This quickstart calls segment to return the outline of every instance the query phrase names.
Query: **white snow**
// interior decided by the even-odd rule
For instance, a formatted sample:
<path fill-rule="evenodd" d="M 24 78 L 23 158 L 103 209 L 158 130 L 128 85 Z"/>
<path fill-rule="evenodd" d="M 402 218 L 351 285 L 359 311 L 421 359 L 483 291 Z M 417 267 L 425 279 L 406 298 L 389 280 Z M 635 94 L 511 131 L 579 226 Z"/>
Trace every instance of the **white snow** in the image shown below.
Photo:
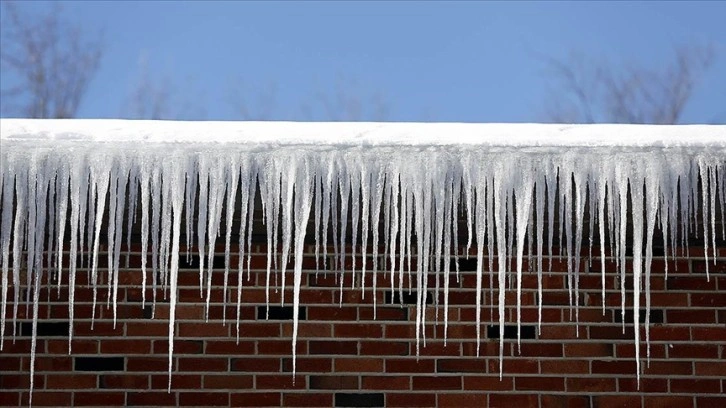
<path fill-rule="evenodd" d="M 497 277 L 496 291 L 499 326 L 504 326 L 505 291 L 516 287 L 517 326 L 521 321 L 521 289 L 526 242 L 530 261 L 535 256 L 541 320 L 541 279 L 546 248 L 551 264 L 556 210 L 559 218 L 559 247 L 568 260 L 568 283 L 573 314 L 578 320 L 580 257 L 592 253 L 593 238 L 614 248 L 621 280 L 622 314 L 625 310 L 626 242 L 633 242 L 633 291 L 646 294 L 646 344 L 649 340 L 650 276 L 654 229 L 663 230 L 666 255 L 685 243 L 689 222 L 701 224 L 707 260 L 715 259 L 716 211 L 726 208 L 724 166 L 726 162 L 726 126 L 700 125 L 678 126 L 526 124 L 396 123 L 198 122 L 1 119 L 0 124 L 0 223 L 0 267 L 2 271 L 2 315 L 0 349 L 5 340 L 5 312 L 12 285 L 13 336 L 20 302 L 20 262 L 9 262 L 26 255 L 29 271 L 25 288 L 33 304 L 33 349 L 30 361 L 34 361 L 39 287 L 44 272 L 59 286 L 64 275 L 69 277 L 70 352 L 77 253 L 92 245 L 82 258 L 90 268 L 95 301 L 99 273 L 106 272 L 115 316 L 123 224 L 137 223 L 141 225 L 143 285 L 147 285 L 146 255 L 151 237 L 153 286 L 160 282 L 170 299 L 169 342 L 169 374 L 171 379 L 178 266 L 182 229 L 187 243 L 198 243 L 200 296 L 209 304 L 215 246 L 218 236 L 225 235 L 225 285 L 229 271 L 231 224 L 236 208 L 241 208 L 236 328 L 239 337 L 239 316 L 245 249 L 248 269 L 254 199 L 259 187 L 268 242 L 267 294 L 273 272 L 286 284 L 284 271 L 291 255 L 293 262 L 293 358 L 296 349 L 305 231 L 310 218 L 315 223 L 315 253 L 322 269 L 338 269 L 342 300 L 343 278 L 351 273 L 353 284 L 365 291 L 364 278 L 371 273 L 374 295 L 379 272 L 391 276 L 391 289 L 403 293 L 405 272 L 416 291 L 416 341 L 425 340 L 427 278 L 434 275 L 437 292 L 443 275 L 444 328 L 448 326 L 450 276 L 458 271 L 459 246 L 457 218 L 467 221 L 467 251 L 476 241 L 477 341 L 484 298 L 483 273 Z M 99 272 L 98 255 L 104 222 L 107 229 L 109 268 Z M 345 271 L 347 234 L 352 235 L 352 270 Z M 55 270 L 42 264 L 42 252 L 56 253 Z M 328 263 L 327 232 L 331 229 L 336 260 Z M 581 248 L 586 224 L 597 223 L 589 229 L 590 248 Z M 70 267 L 65 275 L 61 263 L 64 251 L 69 251 Z M 139 190 L 141 221 L 132 215 Z M 634 320 L 638 323 L 639 297 L 634 297 Z M 516 259 L 516 271 L 509 271 L 507 259 Z M 379 271 L 379 261 L 390 262 L 388 271 Z M 489 273 L 484 270 L 484 256 L 489 258 Z M 503 351 L 503 333 L 500 329 L 500 359 Z M 635 330 L 635 344 L 640 344 L 639 330 Z M 46 248 L 46 225 L 51 236 Z M 604 267 L 602 244 L 599 261 Z M 354 260 L 362 253 L 361 265 Z"/>

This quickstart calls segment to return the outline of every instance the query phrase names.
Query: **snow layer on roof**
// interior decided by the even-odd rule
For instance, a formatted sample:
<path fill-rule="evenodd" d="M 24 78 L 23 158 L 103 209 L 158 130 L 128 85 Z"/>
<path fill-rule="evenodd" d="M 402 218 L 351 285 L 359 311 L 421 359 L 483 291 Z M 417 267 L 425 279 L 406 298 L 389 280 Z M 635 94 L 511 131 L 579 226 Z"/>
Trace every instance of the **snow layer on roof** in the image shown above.
<path fill-rule="evenodd" d="M 0 138 L 5 141 L 37 141 L 132 142 L 268 144 L 272 147 L 282 145 L 375 146 L 450 146 L 461 145 L 531 147 L 662 147 L 669 148 L 695 146 L 725 147 L 726 143 L 726 126 L 708 125 L 684 125 L 678 126 L 607 124 L 585 125 L 552 124 L 452 123 L 402 123 L 340 122 L 211 122 L 103 120 L 46 120 L 2 119 L 0 123 Z"/>

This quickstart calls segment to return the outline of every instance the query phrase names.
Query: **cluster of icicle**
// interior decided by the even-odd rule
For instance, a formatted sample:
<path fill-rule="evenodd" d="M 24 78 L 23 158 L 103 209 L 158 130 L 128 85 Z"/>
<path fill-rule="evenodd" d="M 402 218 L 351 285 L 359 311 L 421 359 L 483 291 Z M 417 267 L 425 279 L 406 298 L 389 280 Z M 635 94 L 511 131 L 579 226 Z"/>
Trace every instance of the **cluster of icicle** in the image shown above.
<path fill-rule="evenodd" d="M 2 199 L 0 241 L 2 276 L 1 346 L 6 340 L 6 324 L 15 332 L 22 287 L 32 303 L 31 391 L 34 366 L 39 293 L 42 282 L 69 286 L 69 354 L 72 347 L 75 277 L 80 267 L 76 261 L 86 248 L 95 300 L 99 274 L 106 274 L 115 320 L 122 241 L 130 242 L 131 225 L 140 222 L 143 286 L 161 284 L 169 294 L 169 370 L 170 386 L 180 250 L 194 246 L 199 253 L 199 291 L 209 304 L 212 273 L 224 273 L 227 282 L 232 234 L 239 236 L 239 278 L 236 296 L 238 333 L 243 271 L 249 268 L 252 215 L 257 194 L 261 199 L 267 234 L 267 292 L 271 274 L 278 273 L 285 288 L 285 269 L 291 256 L 294 262 L 292 350 L 295 354 L 306 225 L 314 223 L 315 252 L 321 269 L 337 270 L 340 275 L 352 273 L 364 292 L 365 274 L 372 274 L 374 303 L 377 274 L 390 274 L 392 290 L 403 291 L 404 273 L 412 275 L 417 295 L 416 314 L 417 353 L 420 338 L 424 336 L 427 277 L 435 274 L 436 290 L 443 289 L 443 310 L 448 309 L 450 281 L 458 273 L 457 254 L 474 245 L 478 262 L 476 273 L 476 326 L 478 350 L 484 273 L 497 277 L 499 327 L 504 327 L 505 291 L 512 285 L 517 291 L 517 324 L 519 328 L 524 249 L 527 245 L 536 264 L 541 321 L 543 258 L 551 256 L 555 240 L 567 257 L 567 282 L 577 321 L 578 289 L 583 241 L 592 250 L 594 239 L 611 247 L 620 273 L 621 307 L 625 312 L 626 245 L 632 245 L 633 294 L 645 293 L 645 337 L 648 342 L 651 264 L 655 229 L 663 231 L 666 258 L 684 244 L 691 229 L 702 227 L 707 265 L 714 253 L 717 230 L 716 213 L 726 211 L 726 156 L 723 149 L 610 149 L 606 148 L 532 149 L 448 146 L 437 148 L 395 146 L 330 148 L 323 146 L 267 146 L 190 143 L 150 143 L 20 142 L 2 144 L 0 178 Z M 224 270 L 212 270 L 215 244 L 221 234 L 226 245 Z M 99 245 L 103 235 L 108 243 L 108 269 L 98 267 Z M 458 242 L 457 220 L 461 216 L 465 218 L 468 242 Z M 603 313 L 605 306 L 605 245 L 599 245 L 603 287 Z M 346 237 L 352 235 L 352 270 L 346 271 Z M 640 296 L 632 296 L 633 322 L 639 322 Z M 640 374 L 640 330 L 635 329 L 635 350 Z M 7 296 L 12 296 L 12 323 L 6 322 Z M 334 256 L 328 265 L 328 236 L 333 236 Z M 504 330 L 500 330 L 499 353 L 502 359 Z M 516 271 L 509 270 L 509 257 L 516 258 Z M 232 231 L 233 219 L 241 220 L 238 231 Z M 147 282 L 147 269 L 153 274 L 152 283 Z M 152 265 L 145 263 L 150 250 Z"/>

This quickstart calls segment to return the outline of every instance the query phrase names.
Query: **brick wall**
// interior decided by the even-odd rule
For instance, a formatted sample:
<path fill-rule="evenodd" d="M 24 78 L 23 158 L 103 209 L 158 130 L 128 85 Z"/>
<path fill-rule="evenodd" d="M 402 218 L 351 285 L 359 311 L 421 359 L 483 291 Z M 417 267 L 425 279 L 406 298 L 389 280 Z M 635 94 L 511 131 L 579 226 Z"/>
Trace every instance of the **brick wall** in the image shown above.
<path fill-rule="evenodd" d="M 726 399 L 726 248 L 720 247 L 720 263 L 711 269 L 711 281 L 706 281 L 702 248 L 690 248 L 689 254 L 669 261 L 669 276 L 665 279 L 663 257 L 653 262 L 650 364 L 643 362 L 640 389 L 636 380 L 631 307 L 625 317 L 626 327 L 623 334 L 619 290 L 614 261 L 606 262 L 606 311 L 601 310 L 599 258 L 584 259 L 580 283 L 579 334 L 570 318 L 564 259 L 554 258 L 551 273 L 545 273 L 541 333 L 537 329 L 536 272 L 525 273 L 524 282 L 521 351 L 516 343 L 514 290 L 507 293 L 503 379 L 499 379 L 497 311 L 488 307 L 483 309 L 481 355 L 476 357 L 474 290 L 475 257 L 462 261 L 460 279 L 451 281 L 448 342 L 443 341 L 443 307 L 428 306 L 426 340 L 416 357 L 415 324 L 415 295 L 391 293 L 387 274 L 378 273 L 377 317 L 374 321 L 372 291 L 350 290 L 350 273 L 346 273 L 341 307 L 339 285 L 334 272 L 316 274 L 313 256 L 306 257 L 301 303 L 296 377 L 291 376 L 292 290 L 285 290 L 286 307 L 279 307 L 281 292 L 273 276 L 269 319 L 265 319 L 265 280 L 266 248 L 255 244 L 251 275 L 244 274 L 239 344 L 235 338 L 237 272 L 229 274 L 228 303 L 223 303 L 223 267 L 214 270 L 208 323 L 204 321 L 205 303 L 199 295 L 197 266 L 182 264 L 171 392 L 167 392 L 168 304 L 160 299 L 155 308 L 141 306 L 139 255 L 132 253 L 129 267 L 120 272 L 118 322 L 114 328 L 105 286 L 99 292 L 95 325 L 91 329 L 91 288 L 76 289 L 75 330 L 72 355 L 68 355 L 67 338 L 68 324 L 67 287 L 42 291 L 33 404 L 37 406 L 261 406 L 514 407 L 725 407 Z M 12 328 L 8 322 L 4 349 L 0 354 L 0 405 L 8 406 L 27 405 L 29 393 L 30 326 L 25 307 L 21 306 L 17 337 L 12 342 Z M 443 303 L 443 294 L 429 290 L 428 301 Z M 78 272 L 78 285 L 89 282 L 85 269 Z M 488 273 L 484 281 L 486 305 L 490 304 Z M 223 256 L 214 261 L 223 266 Z"/>

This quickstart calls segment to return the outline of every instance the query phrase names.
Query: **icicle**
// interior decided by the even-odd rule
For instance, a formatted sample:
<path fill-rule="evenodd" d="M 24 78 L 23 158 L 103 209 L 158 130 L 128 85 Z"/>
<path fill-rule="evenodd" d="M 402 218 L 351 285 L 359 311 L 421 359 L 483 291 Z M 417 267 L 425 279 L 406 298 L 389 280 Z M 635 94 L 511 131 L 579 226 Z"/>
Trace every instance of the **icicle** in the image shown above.
<path fill-rule="evenodd" d="M 181 219 L 183 208 L 184 189 L 185 183 L 184 169 L 179 161 L 170 161 L 164 163 L 165 177 L 164 181 L 165 187 L 165 192 L 170 192 L 170 195 L 165 198 L 171 201 L 173 221 L 172 244 L 171 256 L 169 272 L 170 277 L 169 282 L 170 287 L 169 324 L 168 384 L 168 392 L 171 392 L 171 383 L 173 364 L 173 346 L 175 319 L 175 312 L 177 300 L 177 291 L 179 252 L 179 245 L 181 229 Z"/>
<path fill-rule="evenodd" d="M 602 178 L 597 182 L 598 192 L 598 218 L 600 250 L 601 272 L 601 286 L 602 308 L 603 315 L 605 315 L 606 294 L 605 293 L 605 241 L 605 218 L 606 196 L 606 180 Z"/>
<path fill-rule="evenodd" d="M 223 303 L 222 310 L 223 310 L 222 325 L 226 324 L 227 285 L 230 268 L 230 256 L 231 236 L 233 219 L 236 206 L 235 203 L 240 172 L 240 166 L 235 157 L 229 157 L 228 162 L 227 175 L 226 179 L 227 187 L 226 204 L 225 202 L 226 212 L 225 225 L 226 229 L 225 238 L 225 252 L 223 290 Z M 244 246 L 240 237 L 239 243 L 239 247 L 241 250 Z M 241 254 L 238 259 L 239 266 L 243 264 Z M 242 207 L 246 208 L 246 200 L 242 200 Z M 241 279 L 238 282 L 238 291 L 241 286 Z M 238 275 L 242 275 L 241 267 Z M 242 232 L 239 233 L 241 238 L 243 236 Z M 245 215 L 244 213 L 241 218 L 244 219 Z"/>
<path fill-rule="evenodd" d="M 367 262 L 367 251 L 370 219 L 371 193 L 372 187 L 371 185 L 373 176 L 366 165 L 362 163 L 360 173 L 361 185 L 361 262 L 361 291 L 362 299 L 365 299 L 365 282 Z M 377 228 L 377 224 L 374 224 L 374 228 Z M 355 246 L 355 238 L 353 241 Z"/>
<path fill-rule="evenodd" d="M 129 169 L 129 183 L 128 181 L 129 188 L 127 217 L 126 232 L 126 254 L 124 267 L 129 268 L 130 255 L 131 251 L 131 244 L 132 228 L 136 221 L 136 211 L 138 199 L 138 173 L 139 165 L 132 165 Z"/>
<path fill-rule="evenodd" d="M 499 375 L 501 381 L 503 373 L 504 326 L 505 277 L 507 266 L 507 256 L 505 242 L 506 199 L 505 194 L 509 191 L 507 187 L 503 185 L 504 172 L 503 165 L 499 164 L 494 170 L 494 186 L 493 190 L 496 231 L 496 237 L 498 269 L 498 305 L 499 327 Z"/>
<path fill-rule="evenodd" d="M 709 202 L 708 198 L 709 194 L 709 184 L 707 168 L 703 160 L 699 160 L 697 164 L 698 166 L 701 183 L 702 220 L 703 222 L 703 233 L 704 251 L 706 279 L 710 282 L 709 265 L 709 225 L 708 221 L 709 217 Z M 693 222 L 697 224 L 697 220 Z M 698 234 L 697 230 L 695 234 Z"/>
<path fill-rule="evenodd" d="M 247 221 L 248 211 L 253 214 L 254 192 L 253 187 L 256 183 L 255 179 L 250 176 L 254 173 L 251 172 L 249 159 L 243 159 L 241 163 L 237 164 L 232 172 L 234 178 L 240 180 L 240 208 L 241 212 L 240 217 L 238 259 L 237 293 L 236 302 L 236 322 L 235 324 L 237 345 L 239 342 L 240 328 L 242 288 L 243 284 L 244 266 L 245 233 L 247 229 L 251 235 L 252 223 L 250 219 L 249 226 Z M 232 223 L 231 218 L 228 222 L 228 228 L 231 228 Z M 251 251 L 249 246 L 247 250 L 248 256 Z M 231 196 L 230 197 L 236 196 L 236 193 Z M 236 192 L 236 185 L 234 189 Z"/>
<path fill-rule="evenodd" d="M 477 262 L 476 275 L 476 294 L 475 307 L 476 335 L 476 355 L 479 356 L 480 350 L 481 337 L 480 330 L 481 332 L 482 286 L 484 245 L 486 238 L 487 227 L 486 200 L 487 189 L 486 178 L 479 175 L 475 191 L 476 193 L 476 198 L 474 210 L 474 221 L 476 224 Z"/>
<path fill-rule="evenodd" d="M 225 174 L 226 170 L 223 161 L 216 161 L 209 174 L 208 209 L 207 232 L 207 271 L 205 320 L 208 322 L 211 296 L 212 278 L 214 267 L 214 261 L 216 241 L 218 235 L 226 187 L 227 178 Z M 225 294 L 225 304 L 226 302 L 226 272 L 223 291 Z"/>
<path fill-rule="evenodd" d="M 579 284 L 581 252 L 582 251 L 583 229 L 585 206 L 585 184 L 590 174 L 582 171 L 577 171 L 573 173 L 575 196 L 575 232 L 574 269 L 575 312 L 576 334 L 579 338 Z"/>
<path fill-rule="evenodd" d="M 372 251 L 373 267 L 372 271 L 373 279 L 372 287 L 373 297 L 374 319 L 376 319 L 377 295 L 378 258 L 379 244 L 379 231 L 380 211 L 381 207 L 385 181 L 383 172 L 377 171 L 374 170 L 371 176 L 371 180 L 375 180 L 375 187 L 372 191 L 370 213 L 371 211 L 371 220 L 370 224 L 372 228 L 373 246 Z"/>
<path fill-rule="evenodd" d="M 197 222 L 197 241 L 199 261 L 199 286 L 200 296 L 203 296 L 204 276 L 205 254 L 206 227 L 208 210 L 208 205 L 203 204 L 209 202 L 208 194 L 209 186 L 209 173 L 210 165 L 207 160 L 206 156 L 202 155 L 199 162 L 198 184 L 199 192 L 197 197 L 199 202 L 199 208 Z"/>
<path fill-rule="evenodd" d="M 95 202 L 96 200 L 95 221 L 92 260 L 91 283 L 93 287 L 92 316 L 92 325 L 95 318 L 95 314 L 97 295 L 98 256 L 100 244 L 100 235 L 107 193 L 108 192 L 111 167 L 112 163 L 109 163 L 101 158 L 91 164 L 91 183 L 93 187 Z M 89 206 L 93 208 L 93 200 Z"/>
<path fill-rule="evenodd" d="M 352 265 L 351 272 L 351 289 L 355 288 L 356 278 L 356 250 L 359 227 L 360 210 L 361 176 L 360 163 L 348 163 L 349 167 L 353 167 L 350 172 L 351 198 L 351 233 L 352 237 L 351 246 L 351 261 Z"/>
<path fill-rule="evenodd" d="M 451 267 L 452 224 L 456 221 L 453 214 L 454 208 L 454 201 L 452 192 L 455 181 L 450 172 L 446 176 L 446 183 L 442 188 L 444 192 L 444 206 L 443 217 L 444 221 L 443 252 L 443 265 L 444 287 L 444 347 L 447 343 L 448 325 L 449 294 Z"/>
<path fill-rule="evenodd" d="M 341 166 L 338 182 L 340 197 L 340 236 L 339 251 L 340 251 L 338 268 L 340 269 L 340 274 L 339 303 L 342 307 L 343 290 L 345 271 L 346 247 L 346 238 L 348 214 L 348 208 L 351 185 L 350 177 L 345 167 Z"/>
<path fill-rule="evenodd" d="M 515 189 L 516 213 L 517 259 L 517 342 L 518 348 L 521 353 L 521 304 L 523 257 L 523 253 L 525 241 L 525 236 L 532 203 L 532 190 L 533 184 L 532 176 L 533 170 L 527 166 L 527 162 L 523 162 L 518 165 L 520 173 Z"/>
<path fill-rule="evenodd" d="M 140 169 L 140 180 L 142 216 L 141 225 L 141 262 L 142 284 L 142 308 L 145 308 L 146 303 L 147 271 L 147 258 L 149 229 L 150 193 L 150 164 L 148 160 L 144 160 Z M 188 219 L 192 217 L 187 216 Z M 152 274 L 152 280 L 154 277 Z"/>
<path fill-rule="evenodd" d="M 650 326 L 651 304 L 651 294 L 650 290 L 651 284 L 651 272 L 653 245 L 653 237 L 658 211 L 659 197 L 661 193 L 659 187 L 663 182 L 661 175 L 656 173 L 655 168 L 657 167 L 652 165 L 645 168 L 646 196 L 646 205 L 645 209 L 646 223 L 646 241 L 644 272 L 645 297 L 646 305 L 645 327 L 646 349 L 647 364 L 649 365 L 650 361 Z M 658 163 L 658 168 L 662 168 L 662 163 Z"/>
<path fill-rule="evenodd" d="M 292 373 L 294 382 L 296 371 L 296 358 L 297 340 L 299 320 L 299 301 L 302 278 L 302 265 L 304 245 L 305 232 L 309 217 L 310 206 L 311 202 L 310 197 L 312 188 L 310 163 L 306 160 L 303 165 L 298 165 L 295 183 L 295 201 L 294 205 L 295 209 L 295 254 L 294 277 L 293 302 L 293 321 L 292 350 L 293 366 Z"/>
<path fill-rule="evenodd" d="M 3 349 L 6 323 L 7 297 L 8 293 L 9 257 L 10 242 L 12 234 L 11 225 L 15 184 L 15 175 L 10 171 L 14 169 L 3 170 L 2 201 L 2 214 L 0 219 L 2 224 L 0 228 L 0 243 L 1 259 L 2 263 L 0 267 L 2 271 L 1 280 L 2 299 L 0 315 L 0 352 Z M 3 169 L 7 162 L 3 161 L 2 165 Z"/>
<path fill-rule="evenodd" d="M 644 214 L 643 202 L 644 197 L 643 188 L 644 178 L 639 175 L 636 177 L 631 178 L 630 186 L 632 209 L 633 235 L 633 324 L 636 367 L 636 373 L 639 389 L 640 369 L 640 328 L 639 324 L 640 308 L 641 282 L 643 269 L 642 260 L 643 251 L 642 247 L 643 239 L 643 212 Z"/>
<path fill-rule="evenodd" d="M 544 226 L 545 198 L 545 176 L 541 176 L 535 183 L 535 192 L 536 234 L 537 273 L 538 317 L 538 334 L 541 334 L 542 311 L 543 305 L 543 285 L 542 281 L 543 267 L 543 244 Z"/>

